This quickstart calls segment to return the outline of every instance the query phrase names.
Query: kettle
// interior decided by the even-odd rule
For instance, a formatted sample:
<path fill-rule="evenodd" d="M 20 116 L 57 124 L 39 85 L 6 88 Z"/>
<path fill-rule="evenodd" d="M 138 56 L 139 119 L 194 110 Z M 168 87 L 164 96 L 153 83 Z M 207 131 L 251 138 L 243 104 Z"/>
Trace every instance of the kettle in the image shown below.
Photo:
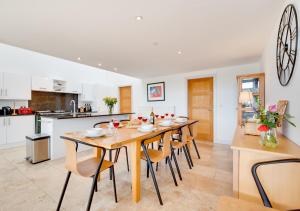
<path fill-rule="evenodd" d="M 13 112 L 12 111 L 11 107 L 7 106 L 3 107 L 2 108 L 2 112 L 5 117 L 5 115 L 9 115 Z"/>

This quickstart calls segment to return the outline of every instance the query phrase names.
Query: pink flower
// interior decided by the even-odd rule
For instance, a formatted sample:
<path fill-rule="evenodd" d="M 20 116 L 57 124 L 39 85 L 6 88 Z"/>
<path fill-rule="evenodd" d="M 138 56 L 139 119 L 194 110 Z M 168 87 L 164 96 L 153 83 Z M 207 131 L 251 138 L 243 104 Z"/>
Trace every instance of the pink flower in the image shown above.
<path fill-rule="evenodd" d="M 270 105 L 268 108 L 269 111 L 272 112 L 277 112 L 277 106 L 275 105 Z"/>

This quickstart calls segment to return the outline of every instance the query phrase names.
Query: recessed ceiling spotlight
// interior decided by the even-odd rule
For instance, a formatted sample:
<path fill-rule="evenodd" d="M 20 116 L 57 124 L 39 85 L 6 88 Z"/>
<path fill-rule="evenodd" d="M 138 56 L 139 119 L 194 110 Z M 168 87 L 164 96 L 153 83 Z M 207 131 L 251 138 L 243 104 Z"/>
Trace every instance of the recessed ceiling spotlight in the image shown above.
<path fill-rule="evenodd" d="M 134 18 L 138 21 L 139 21 L 143 20 L 143 16 L 137 16 Z"/>
<path fill-rule="evenodd" d="M 113 67 L 114 71 L 118 71 L 118 70 L 115 66 L 114 69 Z"/>
<path fill-rule="evenodd" d="M 100 67 L 103 65 L 100 63 L 97 65 Z"/>
<path fill-rule="evenodd" d="M 180 54 L 178 55 L 182 54 L 182 51 L 177 51 L 177 54 Z"/>
<path fill-rule="evenodd" d="M 80 61 L 82 59 L 79 57 L 76 59 Z"/>
<path fill-rule="evenodd" d="M 151 43 L 155 46 L 159 46 L 157 45 L 160 43 L 156 42 Z"/>

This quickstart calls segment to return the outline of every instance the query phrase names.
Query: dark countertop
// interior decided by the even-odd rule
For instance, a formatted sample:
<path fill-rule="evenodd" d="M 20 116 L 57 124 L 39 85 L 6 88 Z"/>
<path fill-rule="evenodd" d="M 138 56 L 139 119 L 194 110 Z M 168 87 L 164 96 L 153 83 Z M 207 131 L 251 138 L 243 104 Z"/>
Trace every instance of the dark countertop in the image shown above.
<path fill-rule="evenodd" d="M 105 116 L 111 116 L 126 115 L 135 114 L 133 113 L 115 113 L 111 114 L 105 113 L 76 113 L 75 115 L 71 114 L 58 114 L 44 115 L 42 114 L 39 116 L 44 117 L 56 119 L 65 119 L 82 118 L 98 117 Z"/>

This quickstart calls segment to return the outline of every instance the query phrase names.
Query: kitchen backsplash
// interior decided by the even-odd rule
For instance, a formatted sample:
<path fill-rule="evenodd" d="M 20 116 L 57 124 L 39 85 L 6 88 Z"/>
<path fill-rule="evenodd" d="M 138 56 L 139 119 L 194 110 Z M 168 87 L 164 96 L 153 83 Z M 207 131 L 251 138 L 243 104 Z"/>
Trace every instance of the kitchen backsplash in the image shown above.
<path fill-rule="evenodd" d="M 61 110 L 70 111 L 71 109 L 70 101 L 74 99 L 76 103 L 76 107 L 78 104 L 78 95 L 76 94 L 58 93 L 50 92 L 46 92 L 32 91 L 32 100 L 28 101 L 28 106 L 32 108 L 33 111 L 37 111 L 52 110 L 52 111 Z"/>

